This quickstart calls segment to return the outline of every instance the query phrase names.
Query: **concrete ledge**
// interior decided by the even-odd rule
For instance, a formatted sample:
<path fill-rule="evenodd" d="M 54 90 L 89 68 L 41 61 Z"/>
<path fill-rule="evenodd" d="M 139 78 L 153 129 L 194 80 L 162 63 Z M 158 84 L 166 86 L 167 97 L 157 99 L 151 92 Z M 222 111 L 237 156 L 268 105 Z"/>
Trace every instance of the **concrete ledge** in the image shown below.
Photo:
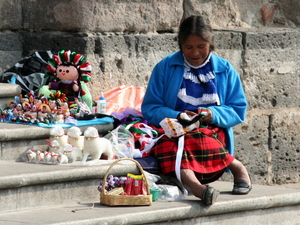
<path fill-rule="evenodd" d="M 100 160 L 97 162 L 87 161 L 86 163 L 78 162 L 62 165 L 45 164 L 41 164 L 22 162 L 2 161 L 0 164 L 0 189 L 15 188 L 29 186 L 39 184 L 39 185 L 44 184 L 64 182 L 77 180 L 92 179 L 102 179 L 111 164 L 114 160 Z M 139 172 L 135 164 L 129 161 L 122 161 L 117 164 L 112 168 L 111 172 L 117 176 L 124 175 L 128 173 L 135 173 Z"/>
<path fill-rule="evenodd" d="M 44 151 L 48 149 L 48 145 L 45 140 L 50 138 L 50 128 L 44 128 L 37 126 L 12 123 L 0 123 L 0 152 L 1 150 L 0 160 L 6 160 L 4 161 L 14 160 L 18 162 L 26 162 L 26 153 L 28 149 L 38 149 Z M 114 128 L 113 123 L 105 123 L 107 124 L 90 125 L 97 129 L 100 135 L 105 135 Z M 79 128 L 83 131 L 89 126 L 80 126 Z M 69 128 L 65 128 L 66 133 Z"/>
<path fill-rule="evenodd" d="M 43 207 L 54 207 L 62 204 L 66 205 L 75 204 L 79 202 L 99 202 L 99 198 L 100 194 L 97 189 L 101 180 L 102 180 L 112 161 L 104 160 L 100 160 L 96 163 L 91 162 L 83 163 L 78 162 L 66 165 L 41 164 L 29 163 L 19 163 L 6 161 L 0 162 L 0 213 L 24 210 L 30 210 Z M 127 172 L 132 173 L 137 173 L 138 169 L 134 163 L 125 161 L 119 163 L 112 168 L 111 173 L 117 176 L 126 175 Z"/>
<path fill-rule="evenodd" d="M 52 128 L 45 128 L 33 125 L 29 125 L 16 123 L 0 123 L 0 142 L 3 141 L 14 141 L 27 140 L 48 139 L 50 134 L 50 129 Z M 90 125 L 91 126 L 96 127 L 100 135 L 101 134 L 105 134 L 109 131 L 113 129 L 113 123 L 108 123 L 104 124 Z M 84 131 L 88 126 L 80 126 L 81 131 Z M 66 128 L 64 130 L 66 131 L 70 128 Z"/>
<path fill-rule="evenodd" d="M 180 201 L 167 202 L 163 201 L 156 201 L 150 206 L 118 207 L 110 207 L 99 204 L 99 196 L 97 195 L 94 202 L 82 202 L 72 205 L 63 205 L 56 207 L 38 208 L 31 210 L 0 214 L 0 221 L 11 221 L 17 224 L 22 222 L 26 224 L 33 221 L 39 224 L 106 224 L 110 225 L 121 224 L 171 224 L 200 224 L 220 224 L 221 220 L 223 225 L 236 224 L 242 224 L 246 225 L 255 224 L 296 224 L 300 219 L 299 211 L 300 207 L 300 190 L 288 188 L 254 185 L 251 193 L 244 196 L 231 195 L 232 183 L 219 181 L 212 184 L 212 186 L 220 190 L 221 194 L 216 202 L 213 206 L 207 207 L 198 199 L 192 196 Z"/>
<path fill-rule="evenodd" d="M 17 96 L 21 93 L 21 88 L 20 86 L 16 84 L 2 83 L 0 85 L 1 89 L 0 87 L 0 95 L 1 99 L 3 97 L 14 96 L 12 97 Z"/>
<path fill-rule="evenodd" d="M 14 100 L 15 96 L 19 96 L 21 92 L 21 88 L 19 85 L 6 83 L 0 83 L 0 108 L 3 109 L 7 107 L 8 100 L 9 101 Z M 0 69 L 0 74 L 1 72 L 1 67 Z M 1 57 L 1 53 L 0 55 Z"/>

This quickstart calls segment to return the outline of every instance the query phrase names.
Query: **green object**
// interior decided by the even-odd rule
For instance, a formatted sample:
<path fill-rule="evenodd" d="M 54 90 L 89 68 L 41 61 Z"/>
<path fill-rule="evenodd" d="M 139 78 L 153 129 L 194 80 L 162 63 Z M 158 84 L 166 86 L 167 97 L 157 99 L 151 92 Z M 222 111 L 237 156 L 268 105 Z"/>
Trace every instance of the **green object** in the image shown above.
<path fill-rule="evenodd" d="M 159 196 L 160 190 L 158 189 L 150 189 L 150 193 L 152 194 L 152 201 L 156 201 L 158 198 L 158 194 Z"/>
<path fill-rule="evenodd" d="M 82 98 L 82 99 L 87 105 L 90 109 L 91 110 L 92 110 L 93 102 L 93 100 L 90 92 L 88 88 L 86 83 L 81 81 L 81 86 L 83 90 L 84 90 L 86 94 L 80 97 Z M 43 95 L 42 94 L 47 97 L 52 93 L 54 93 L 58 90 L 49 90 L 49 89 L 48 85 L 43 85 L 39 90 L 39 95 Z"/>

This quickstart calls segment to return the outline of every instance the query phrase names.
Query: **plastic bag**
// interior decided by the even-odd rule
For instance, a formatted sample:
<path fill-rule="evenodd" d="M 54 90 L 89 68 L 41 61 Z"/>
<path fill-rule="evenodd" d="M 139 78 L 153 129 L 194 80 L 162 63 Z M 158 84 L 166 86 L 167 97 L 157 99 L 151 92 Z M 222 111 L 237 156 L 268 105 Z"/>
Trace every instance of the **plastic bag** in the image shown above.
<path fill-rule="evenodd" d="M 177 186 L 168 185 L 162 184 L 157 185 L 157 187 L 160 191 L 158 197 L 159 200 L 164 201 L 174 201 L 183 199 L 184 197 L 180 190 Z"/>
<path fill-rule="evenodd" d="M 34 92 L 40 88 L 44 85 L 49 83 L 51 77 L 44 77 L 48 70 L 46 69 L 48 58 L 52 58 L 53 54 L 57 53 L 56 51 L 52 51 L 37 51 L 26 57 L 22 59 L 18 62 L 12 67 L 3 73 L 0 77 L 0 82 L 5 83 L 10 83 L 17 84 L 21 87 L 23 96 L 29 92 Z"/>
<path fill-rule="evenodd" d="M 170 138 L 175 137 L 179 137 L 185 134 L 187 130 L 187 129 L 182 126 L 177 120 L 178 119 L 165 118 L 159 123 L 160 125 L 163 129 L 166 135 Z"/>
<path fill-rule="evenodd" d="M 112 112 L 111 115 L 117 119 L 122 120 L 125 118 L 129 117 L 130 116 L 138 117 L 142 118 L 143 116 L 141 112 L 141 111 L 135 109 L 131 107 L 128 107 L 122 111 L 116 112 Z"/>
<path fill-rule="evenodd" d="M 112 144 L 117 158 L 133 158 L 134 150 L 134 138 L 131 132 L 127 130 L 124 126 L 118 126 L 118 127 L 106 135 L 105 138 L 107 138 Z"/>
<path fill-rule="evenodd" d="M 146 174 L 150 190 L 157 190 L 158 192 L 158 197 L 157 195 L 158 200 L 171 202 L 172 201 L 180 200 L 184 198 L 184 196 L 179 188 L 175 185 L 163 184 L 159 184 L 160 180 L 164 179 L 164 178 L 158 175 L 149 173 L 150 172 L 143 172 Z"/>

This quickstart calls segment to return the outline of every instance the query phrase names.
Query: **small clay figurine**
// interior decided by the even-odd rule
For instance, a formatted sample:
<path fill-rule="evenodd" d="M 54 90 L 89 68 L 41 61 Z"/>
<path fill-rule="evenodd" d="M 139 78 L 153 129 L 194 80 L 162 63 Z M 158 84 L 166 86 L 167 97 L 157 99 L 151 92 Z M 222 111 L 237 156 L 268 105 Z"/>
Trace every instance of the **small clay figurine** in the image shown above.
<path fill-rule="evenodd" d="M 43 118 L 47 118 L 50 113 L 51 115 L 51 110 L 49 106 L 50 105 L 48 105 L 44 103 L 42 105 L 41 103 L 40 110 L 38 113 L 38 117 L 39 116 Z"/>
<path fill-rule="evenodd" d="M 106 155 L 108 160 L 112 160 L 114 156 L 112 144 L 109 140 L 103 137 L 99 138 L 98 130 L 94 127 L 88 127 L 84 132 L 84 140 L 83 157 L 82 162 L 86 162 L 89 155 L 90 157 L 91 155 L 92 160 L 99 160 L 102 155 L 102 154 Z"/>
<path fill-rule="evenodd" d="M 19 115 L 23 115 L 23 111 L 24 113 L 23 107 L 21 103 L 17 103 L 16 107 L 13 111 L 13 115 L 16 117 L 21 116 Z"/>
<path fill-rule="evenodd" d="M 34 103 L 33 103 L 36 107 L 40 107 L 42 104 L 43 103 L 41 99 L 37 97 L 34 98 Z"/>
<path fill-rule="evenodd" d="M 74 126 L 70 128 L 69 128 L 67 132 L 68 139 L 68 143 L 75 147 L 79 148 L 81 151 L 83 148 L 84 140 L 84 136 L 83 138 L 82 133 L 79 127 Z"/>
<path fill-rule="evenodd" d="M 58 160 L 57 162 L 58 154 L 60 153 L 51 152 L 51 160 L 50 160 L 52 164 L 58 164 Z"/>
<path fill-rule="evenodd" d="M 82 150 L 77 147 L 72 146 L 71 144 L 68 144 L 64 146 L 63 150 L 64 154 L 66 154 L 68 158 L 69 162 L 81 161 L 82 159 Z"/>
<path fill-rule="evenodd" d="M 68 159 L 67 155 L 64 154 L 60 152 L 59 154 L 58 152 L 57 161 L 59 164 L 68 164 Z"/>
<path fill-rule="evenodd" d="M 51 160 L 51 152 L 49 151 L 44 151 L 44 163 L 49 163 Z"/>
<path fill-rule="evenodd" d="M 58 152 L 59 150 L 59 148 L 55 148 L 51 145 L 53 145 L 53 141 L 57 141 L 58 143 L 58 147 L 62 147 L 66 145 L 68 142 L 67 138 L 68 138 L 66 134 L 65 133 L 64 129 L 60 126 L 58 125 L 56 125 L 52 127 L 50 131 L 50 136 L 49 141 L 47 141 L 49 144 L 49 151 L 52 152 Z"/>
<path fill-rule="evenodd" d="M 69 107 L 67 102 L 63 102 L 61 106 L 62 112 L 64 116 L 65 117 L 69 117 L 70 116 L 70 112 Z"/>
<path fill-rule="evenodd" d="M 31 149 L 30 149 L 26 152 L 26 156 L 27 162 L 36 162 L 36 154 L 35 150 Z"/>
<path fill-rule="evenodd" d="M 55 123 L 64 123 L 64 118 L 63 111 L 61 107 L 58 107 L 55 117 Z"/>
<path fill-rule="evenodd" d="M 36 150 L 36 163 L 40 163 L 44 162 L 44 157 L 45 155 L 43 154 L 45 153 L 39 150 Z"/>
<path fill-rule="evenodd" d="M 49 99 L 48 104 L 50 108 L 52 114 L 53 112 L 53 114 L 56 113 L 57 109 L 56 101 L 54 100 L 50 100 Z"/>

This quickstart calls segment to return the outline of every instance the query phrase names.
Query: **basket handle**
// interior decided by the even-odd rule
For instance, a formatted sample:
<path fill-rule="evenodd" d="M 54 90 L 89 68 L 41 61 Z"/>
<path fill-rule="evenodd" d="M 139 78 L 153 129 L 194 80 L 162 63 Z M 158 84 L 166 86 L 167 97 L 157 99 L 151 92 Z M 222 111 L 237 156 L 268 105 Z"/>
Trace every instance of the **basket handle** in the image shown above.
<path fill-rule="evenodd" d="M 150 193 L 148 182 L 148 180 L 141 165 L 140 164 L 140 163 L 133 159 L 129 158 L 121 158 L 116 160 L 110 165 L 110 166 L 107 171 L 104 177 L 103 183 L 103 187 L 101 193 L 102 191 L 104 195 L 105 193 L 105 187 L 107 180 L 107 178 L 113 166 L 119 162 L 124 160 L 128 160 L 134 162 L 137 166 L 139 170 L 143 176 L 144 181 L 144 183 L 145 181 L 144 186 L 145 184 L 147 191 L 148 196 Z"/>

